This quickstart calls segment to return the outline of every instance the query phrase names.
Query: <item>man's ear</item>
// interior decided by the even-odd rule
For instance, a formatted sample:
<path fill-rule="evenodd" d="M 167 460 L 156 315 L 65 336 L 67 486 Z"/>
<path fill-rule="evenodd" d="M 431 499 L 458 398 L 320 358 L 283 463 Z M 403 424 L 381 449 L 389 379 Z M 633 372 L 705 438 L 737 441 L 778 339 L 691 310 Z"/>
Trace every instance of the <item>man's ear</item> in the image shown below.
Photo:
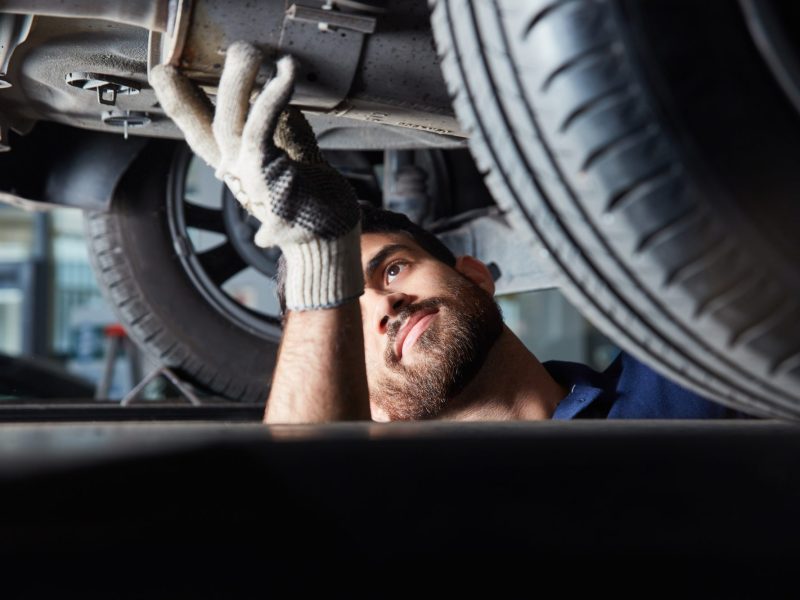
<path fill-rule="evenodd" d="M 488 267 L 481 261 L 471 256 L 466 255 L 457 258 L 454 269 L 487 292 L 490 296 L 494 296 L 495 288 L 494 279 Z"/>

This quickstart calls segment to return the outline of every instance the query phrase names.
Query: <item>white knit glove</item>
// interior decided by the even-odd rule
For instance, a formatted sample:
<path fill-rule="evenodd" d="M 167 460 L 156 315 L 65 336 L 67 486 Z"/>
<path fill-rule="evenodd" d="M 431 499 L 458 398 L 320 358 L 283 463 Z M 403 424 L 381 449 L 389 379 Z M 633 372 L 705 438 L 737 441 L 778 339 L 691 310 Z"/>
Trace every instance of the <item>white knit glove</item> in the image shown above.
<path fill-rule="evenodd" d="M 173 66 L 160 65 L 152 69 L 150 79 L 161 106 L 183 132 L 191 149 L 214 168 L 216 177 L 224 181 L 242 206 L 262 223 L 254 239 L 259 247 L 280 246 L 287 263 L 286 303 L 289 310 L 305 310 L 337 306 L 361 295 L 364 285 L 360 259 L 360 233 L 359 212 L 355 192 L 343 176 L 327 164 L 319 151 L 313 132 L 300 111 L 287 106 L 292 93 L 296 67 L 294 60 L 287 56 L 277 61 L 275 76 L 266 84 L 250 110 L 249 99 L 262 59 L 261 51 L 248 43 L 237 42 L 229 46 L 220 82 L 215 114 L 207 96 Z"/>

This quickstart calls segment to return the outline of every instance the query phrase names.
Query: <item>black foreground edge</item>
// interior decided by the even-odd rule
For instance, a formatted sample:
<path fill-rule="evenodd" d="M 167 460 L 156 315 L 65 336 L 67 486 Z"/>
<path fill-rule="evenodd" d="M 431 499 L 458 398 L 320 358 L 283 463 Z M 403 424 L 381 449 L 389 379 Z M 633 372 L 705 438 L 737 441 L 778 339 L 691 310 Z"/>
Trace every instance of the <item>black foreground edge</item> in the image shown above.
<path fill-rule="evenodd" d="M 450 591 L 490 583 L 495 590 L 520 590 L 490 597 L 532 596 L 543 587 L 569 589 L 611 584 L 622 591 L 647 576 L 646 598 L 677 590 L 691 596 L 705 589 L 692 582 L 698 575 L 716 579 L 714 598 L 724 589 L 742 593 L 742 579 L 766 577 L 762 593 L 777 585 L 776 573 L 793 572 L 800 549 L 800 476 L 800 431 L 796 425 L 774 421 L 732 422 L 606 422 L 475 424 L 422 423 L 385 425 L 355 423 L 324 426 L 272 426 L 226 423 L 0 424 L 0 557 L 9 597 L 87 597 L 267 597 L 289 585 L 294 598 L 312 590 L 362 592 L 377 598 L 420 585 L 419 594 L 434 582 Z"/>

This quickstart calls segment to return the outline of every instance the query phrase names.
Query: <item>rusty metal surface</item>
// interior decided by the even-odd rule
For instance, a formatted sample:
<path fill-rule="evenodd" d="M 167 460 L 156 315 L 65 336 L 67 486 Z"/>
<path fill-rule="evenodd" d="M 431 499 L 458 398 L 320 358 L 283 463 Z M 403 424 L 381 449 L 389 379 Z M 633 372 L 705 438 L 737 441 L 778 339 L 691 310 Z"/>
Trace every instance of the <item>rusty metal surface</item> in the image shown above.
<path fill-rule="evenodd" d="M 28 133 L 37 121 L 52 121 L 83 129 L 118 132 L 102 119 L 104 110 L 96 96 L 66 84 L 65 75 L 76 72 L 94 73 L 107 80 L 122 79 L 141 89 L 139 94 L 116 97 L 116 109 L 143 115 L 151 122 L 130 132 L 134 136 L 182 138 L 180 131 L 164 116 L 148 83 L 148 67 L 163 61 L 175 61 L 213 96 L 224 62 L 224 50 L 231 41 L 242 38 L 258 44 L 269 57 L 289 50 L 301 57 L 302 77 L 296 87 L 296 101 L 315 122 L 325 122 L 323 147 L 373 149 L 463 145 L 465 139 L 453 115 L 433 45 L 425 0 L 387 0 L 382 12 L 337 13 L 322 21 L 321 1 L 303 0 L 298 4 L 284 0 L 176 0 L 170 3 L 172 36 L 109 20 L 36 16 L 27 38 L 16 47 L 5 78 L 12 86 L 0 91 L 0 134 L 5 142 L 6 126 L 19 133 Z M 263 84 L 271 73 L 268 59 L 258 81 Z"/>
<path fill-rule="evenodd" d="M 304 0 L 297 2 L 274 0 L 258 3 L 257 9 L 248 0 L 193 0 L 191 14 L 184 13 L 189 24 L 186 39 L 177 62 L 186 73 L 214 93 L 224 62 L 224 49 L 235 40 L 243 39 L 256 43 L 270 58 L 287 51 L 301 60 L 301 74 L 296 86 L 293 102 L 311 111 L 384 125 L 414 129 L 436 135 L 465 137 L 455 118 L 441 73 L 430 29 L 427 3 L 423 0 L 390 0 L 385 3 L 382 14 L 339 15 L 319 9 L 322 1 Z M 266 65 L 258 78 L 262 83 L 270 75 Z"/>
<path fill-rule="evenodd" d="M 180 50 L 179 65 L 187 75 L 198 81 L 216 85 L 221 75 L 226 48 L 234 41 L 243 40 L 257 44 L 268 57 L 277 55 L 281 30 L 285 11 L 284 0 L 268 0 L 260 2 L 253 2 L 245 0 L 193 0 L 190 14 L 184 16 L 189 20 L 185 42 Z M 265 80 L 269 72 L 265 69 L 261 75 L 261 81 Z"/>
<path fill-rule="evenodd" d="M 450 98 L 442 78 L 439 60 L 431 33 L 427 4 L 418 0 L 392 0 L 386 2 L 387 14 L 379 19 L 379 28 L 376 34 L 366 40 L 363 58 L 351 96 L 378 102 L 396 103 L 400 100 L 405 105 L 434 113 L 452 114 Z"/>

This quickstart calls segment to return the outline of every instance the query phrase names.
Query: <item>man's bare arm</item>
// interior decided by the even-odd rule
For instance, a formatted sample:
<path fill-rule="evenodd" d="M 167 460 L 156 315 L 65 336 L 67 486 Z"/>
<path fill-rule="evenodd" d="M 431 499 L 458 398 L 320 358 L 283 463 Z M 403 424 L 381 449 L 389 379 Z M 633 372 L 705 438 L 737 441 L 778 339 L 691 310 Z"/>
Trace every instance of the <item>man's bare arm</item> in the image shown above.
<path fill-rule="evenodd" d="M 361 315 L 358 299 L 335 308 L 320 310 L 290 311 L 287 318 L 264 420 L 268 423 L 304 423 L 370 419 Z"/>

